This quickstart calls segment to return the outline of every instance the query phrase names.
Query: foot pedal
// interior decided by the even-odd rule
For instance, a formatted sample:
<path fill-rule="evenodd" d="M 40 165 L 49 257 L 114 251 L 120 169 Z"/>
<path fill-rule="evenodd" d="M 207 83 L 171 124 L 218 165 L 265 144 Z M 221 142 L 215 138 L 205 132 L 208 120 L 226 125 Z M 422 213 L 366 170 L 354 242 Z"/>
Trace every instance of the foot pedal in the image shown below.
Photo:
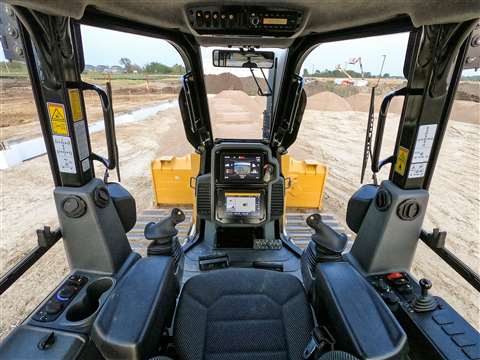
<path fill-rule="evenodd" d="M 254 262 L 253 263 L 253 267 L 256 268 L 261 269 L 272 270 L 276 271 L 283 272 L 284 268 L 282 263 L 274 262 L 256 261 Z"/>
<path fill-rule="evenodd" d="M 229 258 L 227 254 L 225 253 L 215 253 L 217 254 L 212 254 L 199 257 L 199 267 L 201 271 L 205 271 L 210 270 L 225 268 L 229 267 Z"/>

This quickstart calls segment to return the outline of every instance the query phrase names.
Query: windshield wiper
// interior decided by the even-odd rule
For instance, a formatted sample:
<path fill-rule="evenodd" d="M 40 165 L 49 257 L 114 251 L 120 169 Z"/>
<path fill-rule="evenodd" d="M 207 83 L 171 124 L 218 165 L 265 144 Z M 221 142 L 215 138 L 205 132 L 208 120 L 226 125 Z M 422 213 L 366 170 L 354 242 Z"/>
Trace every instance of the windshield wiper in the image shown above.
<path fill-rule="evenodd" d="M 262 68 L 259 68 L 266 83 L 269 91 L 268 93 L 264 93 L 255 75 L 252 67 L 249 67 L 250 71 L 255 82 L 257 87 L 257 94 L 260 96 L 272 96 L 272 89 L 264 72 Z"/>

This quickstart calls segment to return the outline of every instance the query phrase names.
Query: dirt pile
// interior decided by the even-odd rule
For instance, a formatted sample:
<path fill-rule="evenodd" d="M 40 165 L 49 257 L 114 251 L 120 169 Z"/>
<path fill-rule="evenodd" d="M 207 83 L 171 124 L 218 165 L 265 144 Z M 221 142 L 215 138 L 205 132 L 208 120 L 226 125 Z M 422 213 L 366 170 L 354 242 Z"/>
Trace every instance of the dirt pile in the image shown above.
<path fill-rule="evenodd" d="M 223 73 L 218 75 L 210 74 L 205 76 L 205 83 L 206 89 L 208 94 L 217 94 L 225 90 L 238 90 L 243 91 L 243 85 L 241 80 L 236 76 L 230 73 Z"/>
<path fill-rule="evenodd" d="M 453 106 L 450 116 L 451 120 L 469 123 L 480 124 L 480 103 L 471 101 L 459 100 L 455 100 Z"/>
<path fill-rule="evenodd" d="M 343 111 L 352 111 L 352 108 L 348 101 L 332 92 L 324 91 L 309 97 L 307 100 L 307 109 L 311 110 L 328 111 L 342 112 Z"/>
<path fill-rule="evenodd" d="M 248 95 L 253 96 L 257 95 L 258 88 L 255 82 L 251 76 L 243 77 L 237 77 L 236 75 L 229 73 L 223 73 L 218 75 L 212 74 L 205 75 L 205 82 L 208 95 L 209 94 L 217 94 L 225 90 L 238 90 L 242 91 Z M 261 74 L 257 72 L 256 74 L 258 82 L 264 92 L 269 90 L 265 81 L 261 76 Z"/>

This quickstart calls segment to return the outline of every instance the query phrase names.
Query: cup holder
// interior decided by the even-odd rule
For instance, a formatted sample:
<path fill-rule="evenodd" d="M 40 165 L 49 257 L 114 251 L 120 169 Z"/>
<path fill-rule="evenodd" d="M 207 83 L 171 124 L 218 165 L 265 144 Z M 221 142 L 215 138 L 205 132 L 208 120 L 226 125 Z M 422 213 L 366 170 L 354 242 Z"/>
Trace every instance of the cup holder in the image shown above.
<path fill-rule="evenodd" d="M 85 319 L 94 314 L 99 307 L 100 303 L 100 297 L 113 286 L 113 280 L 110 278 L 102 278 L 96 280 L 87 287 L 86 291 L 81 299 L 69 308 L 66 314 L 66 319 L 71 322 L 77 322 Z"/>

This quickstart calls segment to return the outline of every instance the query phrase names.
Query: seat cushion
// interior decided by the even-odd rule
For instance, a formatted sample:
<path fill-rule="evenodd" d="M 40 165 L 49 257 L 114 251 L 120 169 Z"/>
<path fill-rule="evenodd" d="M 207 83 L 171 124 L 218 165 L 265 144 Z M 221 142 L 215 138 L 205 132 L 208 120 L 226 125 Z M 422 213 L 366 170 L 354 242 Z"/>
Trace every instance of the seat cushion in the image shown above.
<path fill-rule="evenodd" d="M 174 334 L 176 347 L 180 359 L 204 359 L 209 360 L 230 359 L 234 360 L 253 359 L 270 360 L 277 359 L 302 359 L 303 352 L 308 342 L 313 324 L 312 314 L 301 282 L 296 278 L 288 274 L 266 270 L 254 269 L 226 269 L 200 274 L 187 281 L 182 291 L 176 313 Z"/>

